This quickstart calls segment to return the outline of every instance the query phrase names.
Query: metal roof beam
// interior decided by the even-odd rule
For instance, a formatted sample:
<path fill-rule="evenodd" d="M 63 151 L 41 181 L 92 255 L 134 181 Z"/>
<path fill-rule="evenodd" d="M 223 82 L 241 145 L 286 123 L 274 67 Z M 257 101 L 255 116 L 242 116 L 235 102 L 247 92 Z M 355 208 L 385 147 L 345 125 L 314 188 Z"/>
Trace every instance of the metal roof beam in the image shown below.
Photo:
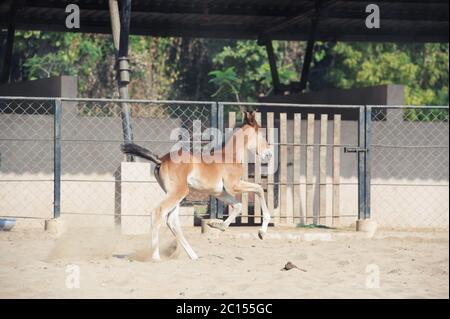
<path fill-rule="evenodd" d="M 309 19 L 315 14 L 316 10 L 316 2 L 312 2 L 308 9 L 300 14 L 288 19 L 281 23 L 271 27 L 264 33 L 267 34 L 272 34 L 277 32 L 282 31 L 294 25 Z M 319 1 L 319 5 L 321 10 L 325 8 L 329 7 L 338 3 L 338 0 L 330 0 L 326 1 Z"/>

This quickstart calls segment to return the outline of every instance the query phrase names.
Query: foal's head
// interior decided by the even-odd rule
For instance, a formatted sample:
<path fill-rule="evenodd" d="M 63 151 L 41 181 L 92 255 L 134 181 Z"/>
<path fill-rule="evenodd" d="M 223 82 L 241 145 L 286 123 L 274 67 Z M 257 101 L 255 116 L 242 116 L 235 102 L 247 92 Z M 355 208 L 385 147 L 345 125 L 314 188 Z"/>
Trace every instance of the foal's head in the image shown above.
<path fill-rule="evenodd" d="M 244 132 L 247 139 L 247 148 L 253 151 L 256 151 L 256 154 L 260 156 L 261 160 L 265 162 L 269 161 L 273 154 L 264 136 L 263 132 L 261 132 L 260 127 L 256 120 L 254 112 L 244 112 L 244 123 L 241 128 Z"/>

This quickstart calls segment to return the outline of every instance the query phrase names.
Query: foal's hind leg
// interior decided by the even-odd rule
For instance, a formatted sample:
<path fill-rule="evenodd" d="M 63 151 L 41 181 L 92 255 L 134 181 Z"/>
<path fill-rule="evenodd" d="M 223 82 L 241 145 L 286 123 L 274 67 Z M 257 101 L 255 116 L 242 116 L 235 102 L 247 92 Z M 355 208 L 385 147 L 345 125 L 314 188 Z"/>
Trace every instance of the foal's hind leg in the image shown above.
<path fill-rule="evenodd" d="M 230 205 L 231 209 L 231 211 L 229 214 L 228 218 L 223 222 L 212 221 L 208 223 L 209 226 L 215 228 L 225 231 L 229 226 L 241 212 L 242 208 L 242 204 L 236 199 L 234 197 L 224 190 L 220 195 L 216 196 L 219 200 L 223 201 L 226 204 Z"/>
<path fill-rule="evenodd" d="M 159 232 L 163 219 L 176 207 L 187 194 L 187 189 L 185 190 L 180 190 L 176 192 L 170 193 L 166 197 L 155 210 L 152 215 L 152 247 L 153 251 L 152 258 L 155 260 L 160 260 L 159 245 Z"/>
<path fill-rule="evenodd" d="M 167 225 L 172 232 L 176 238 L 179 244 L 184 248 L 186 252 L 192 260 L 198 259 L 198 257 L 192 248 L 187 241 L 182 232 L 179 217 L 179 204 L 178 204 L 173 211 L 169 213 L 167 221 Z"/>

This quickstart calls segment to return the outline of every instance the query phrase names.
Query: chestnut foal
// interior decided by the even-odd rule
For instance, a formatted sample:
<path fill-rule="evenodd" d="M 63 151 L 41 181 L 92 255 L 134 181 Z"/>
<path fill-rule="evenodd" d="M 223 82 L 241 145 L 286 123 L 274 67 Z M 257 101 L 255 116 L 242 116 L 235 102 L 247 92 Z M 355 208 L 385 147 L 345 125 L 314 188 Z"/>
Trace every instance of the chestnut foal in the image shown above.
<path fill-rule="evenodd" d="M 259 196 L 263 214 L 262 227 L 258 230 L 258 235 L 262 240 L 267 230 L 270 219 L 270 214 L 264 196 L 263 188 L 258 184 L 241 180 L 243 172 L 242 163 L 245 151 L 252 150 L 266 162 L 272 157 L 272 153 L 263 135 L 258 133 L 260 127 L 256 121 L 254 113 L 244 112 L 244 125 L 235 131 L 222 148 L 214 153 L 212 161 L 205 161 L 203 157 L 194 155 L 187 151 L 182 161 L 176 160 L 180 152 L 168 153 L 160 158 L 148 150 L 135 144 L 122 144 L 122 152 L 150 160 L 156 164 L 155 171 L 155 176 L 159 184 L 167 194 L 152 214 L 152 247 L 153 251 L 152 258 L 160 261 L 159 244 L 159 229 L 164 219 L 169 228 L 191 259 L 197 259 L 198 257 L 185 238 L 180 227 L 179 214 L 180 203 L 188 194 L 190 188 L 204 192 L 217 198 L 231 207 L 231 211 L 226 221 L 210 222 L 209 226 L 224 231 L 241 212 L 242 205 L 234 196 L 241 193 L 253 192 Z"/>

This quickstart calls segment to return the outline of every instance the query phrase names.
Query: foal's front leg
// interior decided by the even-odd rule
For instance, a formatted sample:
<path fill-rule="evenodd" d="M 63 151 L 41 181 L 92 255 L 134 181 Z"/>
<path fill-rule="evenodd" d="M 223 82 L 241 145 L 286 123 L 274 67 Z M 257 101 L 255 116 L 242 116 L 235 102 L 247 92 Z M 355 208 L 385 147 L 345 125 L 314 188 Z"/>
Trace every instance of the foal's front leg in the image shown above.
<path fill-rule="evenodd" d="M 265 200 L 263 188 L 258 184 L 244 181 L 240 181 L 234 186 L 233 191 L 237 193 L 253 192 L 259 196 L 262 210 L 263 214 L 263 220 L 262 225 L 258 232 L 259 239 L 262 239 L 267 231 L 269 222 L 271 218 L 270 213 Z"/>
<path fill-rule="evenodd" d="M 224 221 L 216 222 L 218 221 L 212 221 L 208 223 L 209 226 L 215 228 L 222 230 L 220 231 L 225 231 L 229 226 L 241 212 L 242 208 L 242 204 L 236 199 L 234 197 L 224 190 L 219 196 L 215 196 L 220 200 L 222 201 L 226 204 L 231 206 L 231 211 L 229 214 L 228 218 Z"/>

